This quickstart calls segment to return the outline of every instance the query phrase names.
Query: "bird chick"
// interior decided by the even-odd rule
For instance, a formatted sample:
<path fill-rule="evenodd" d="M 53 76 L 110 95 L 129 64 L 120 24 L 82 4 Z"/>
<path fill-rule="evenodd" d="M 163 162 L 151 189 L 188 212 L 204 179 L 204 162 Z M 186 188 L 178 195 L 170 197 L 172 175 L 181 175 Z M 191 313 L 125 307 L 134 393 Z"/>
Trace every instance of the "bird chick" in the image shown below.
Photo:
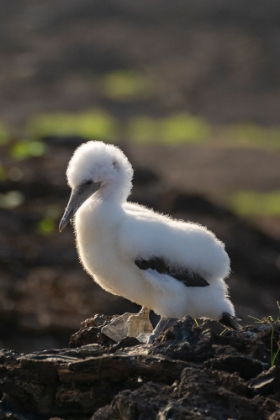
<path fill-rule="evenodd" d="M 61 232 L 73 217 L 78 253 L 84 268 L 103 289 L 113 294 L 121 296 L 139 304 L 148 309 L 153 309 L 161 318 L 152 335 L 150 341 L 163 330 L 169 319 L 179 319 L 188 314 L 195 318 L 208 318 L 222 322 L 231 327 L 238 328 L 233 305 L 229 299 L 227 287 L 224 281 L 230 271 L 230 262 L 223 243 L 216 238 L 214 234 L 201 225 L 173 219 L 138 204 L 126 201 L 132 188 L 133 169 L 127 158 L 118 147 L 98 141 L 90 141 L 77 148 L 70 161 L 66 172 L 68 183 L 72 190 L 71 196 L 59 226 Z"/>

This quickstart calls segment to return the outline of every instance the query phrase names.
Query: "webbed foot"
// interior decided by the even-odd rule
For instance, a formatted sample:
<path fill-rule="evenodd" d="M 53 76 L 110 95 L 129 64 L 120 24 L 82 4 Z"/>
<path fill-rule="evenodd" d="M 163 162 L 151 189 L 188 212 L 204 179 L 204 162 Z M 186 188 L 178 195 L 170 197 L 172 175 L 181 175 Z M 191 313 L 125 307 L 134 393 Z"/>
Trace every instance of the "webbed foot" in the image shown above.
<path fill-rule="evenodd" d="M 151 334 L 140 334 L 137 338 L 140 342 L 148 344 L 154 343 L 153 342 L 159 335 L 159 334 L 167 328 L 171 326 L 175 323 L 176 319 L 170 318 L 165 318 L 161 317 L 160 321 L 158 323 L 155 328 L 152 332 Z"/>

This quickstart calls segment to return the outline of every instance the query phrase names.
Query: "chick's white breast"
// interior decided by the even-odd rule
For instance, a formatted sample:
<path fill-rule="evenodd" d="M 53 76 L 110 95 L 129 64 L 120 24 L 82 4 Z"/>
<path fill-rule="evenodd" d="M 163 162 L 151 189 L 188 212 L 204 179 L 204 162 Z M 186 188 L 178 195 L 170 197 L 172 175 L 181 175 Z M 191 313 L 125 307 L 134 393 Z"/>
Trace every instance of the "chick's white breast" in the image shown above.
<path fill-rule="evenodd" d="M 153 256 L 165 258 L 172 265 L 179 266 L 187 268 L 206 277 L 210 280 L 217 277 L 224 278 L 229 274 L 230 266 L 229 258 L 224 248 L 223 243 L 216 238 L 214 234 L 205 228 L 196 224 L 173 220 L 167 216 L 163 216 L 143 207 L 129 203 L 126 207 L 126 216 L 121 223 L 119 227 L 119 238 L 120 248 L 124 258 L 128 257 L 133 259 L 140 258 L 147 259 Z"/>

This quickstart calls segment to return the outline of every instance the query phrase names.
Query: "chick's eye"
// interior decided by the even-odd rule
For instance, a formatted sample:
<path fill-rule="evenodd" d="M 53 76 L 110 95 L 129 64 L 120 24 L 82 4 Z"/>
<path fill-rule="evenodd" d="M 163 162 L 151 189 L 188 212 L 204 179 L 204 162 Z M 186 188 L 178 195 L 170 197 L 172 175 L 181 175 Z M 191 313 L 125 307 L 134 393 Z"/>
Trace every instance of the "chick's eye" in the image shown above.
<path fill-rule="evenodd" d="M 93 181 L 89 180 L 85 182 L 85 185 L 90 185 L 93 183 L 91 182 Z"/>

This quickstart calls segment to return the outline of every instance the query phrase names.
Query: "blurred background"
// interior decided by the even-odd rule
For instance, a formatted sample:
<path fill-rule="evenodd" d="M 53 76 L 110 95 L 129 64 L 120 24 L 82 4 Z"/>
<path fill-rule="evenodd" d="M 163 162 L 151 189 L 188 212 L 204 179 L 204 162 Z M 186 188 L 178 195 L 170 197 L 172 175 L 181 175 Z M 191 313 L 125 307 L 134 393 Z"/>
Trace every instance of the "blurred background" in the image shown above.
<path fill-rule="evenodd" d="M 61 0 L 2 0 L 0 19 L 0 313 L 0 346 L 23 351 L 31 351 L 67 345 L 70 334 L 79 328 L 80 322 L 98 312 L 112 314 L 138 310 L 137 306 L 101 290 L 83 270 L 78 262 L 72 228 L 68 227 L 62 234 L 58 234 L 58 225 L 70 193 L 65 180 L 66 166 L 75 148 L 87 139 L 97 139 L 118 144 L 128 156 L 136 170 L 132 199 L 182 219 L 195 221 L 207 226 L 225 243 L 232 262 L 232 273 L 228 281 L 232 298 L 239 316 L 245 324 L 255 322 L 248 317 L 280 316 L 277 303 L 280 299 L 280 163 L 280 3 L 270 0 L 241 1 L 195 0 L 158 1 L 154 0 L 129 1 Z"/>

